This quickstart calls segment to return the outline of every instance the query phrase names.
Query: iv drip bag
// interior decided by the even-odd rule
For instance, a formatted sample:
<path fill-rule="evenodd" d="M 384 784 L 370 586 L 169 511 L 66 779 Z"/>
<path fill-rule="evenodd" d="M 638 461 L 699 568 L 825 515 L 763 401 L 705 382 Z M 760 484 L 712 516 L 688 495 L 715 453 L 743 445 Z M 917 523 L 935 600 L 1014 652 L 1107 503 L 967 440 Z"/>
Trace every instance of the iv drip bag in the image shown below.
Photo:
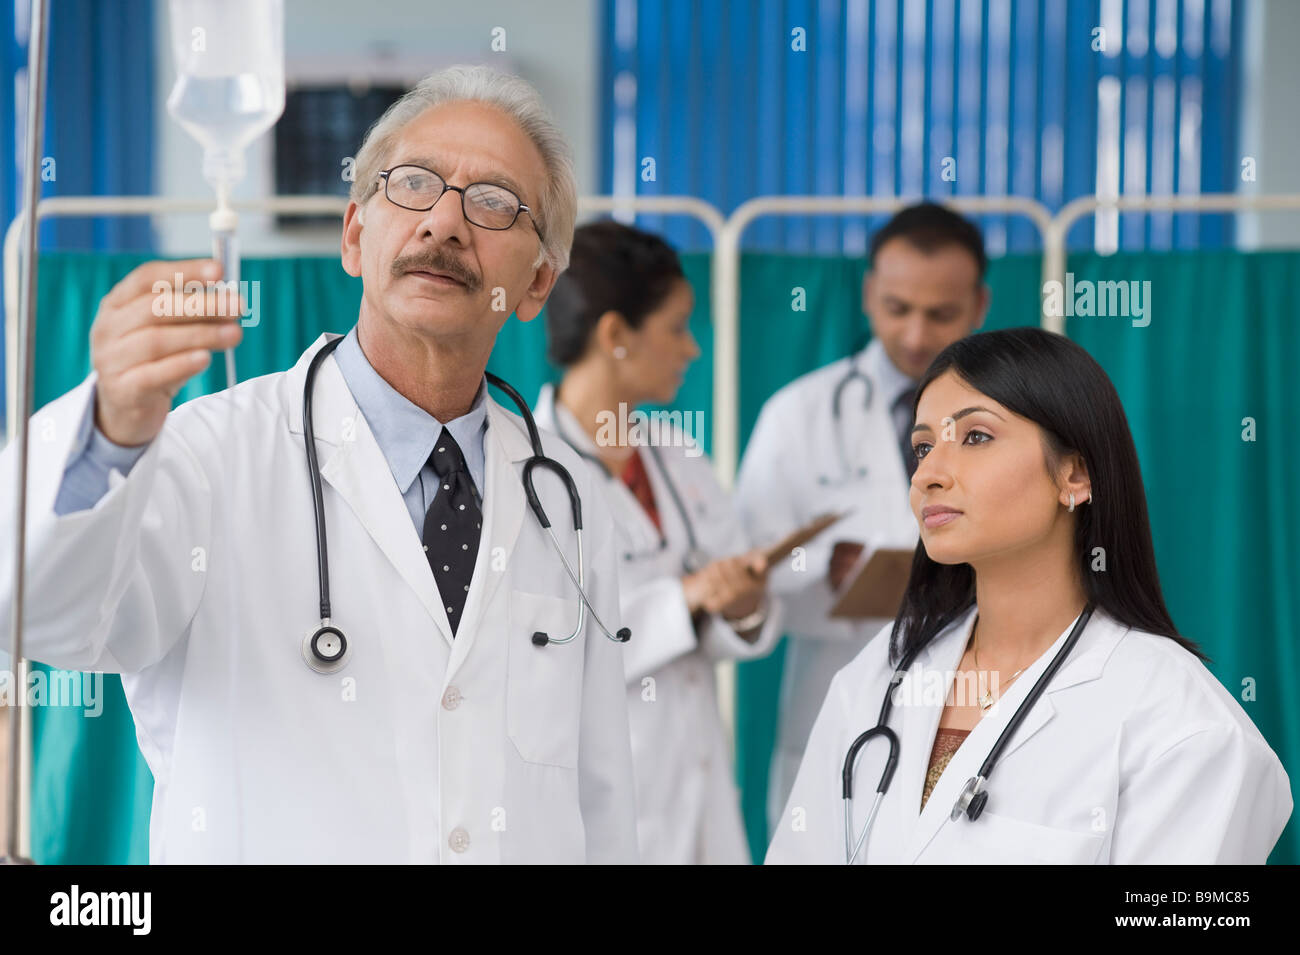
<path fill-rule="evenodd" d="M 283 0 L 170 0 L 171 39 L 178 77 L 166 103 L 171 114 L 204 148 L 203 175 L 214 186 L 228 186 L 244 177 L 244 149 L 278 120 L 284 108 Z"/>

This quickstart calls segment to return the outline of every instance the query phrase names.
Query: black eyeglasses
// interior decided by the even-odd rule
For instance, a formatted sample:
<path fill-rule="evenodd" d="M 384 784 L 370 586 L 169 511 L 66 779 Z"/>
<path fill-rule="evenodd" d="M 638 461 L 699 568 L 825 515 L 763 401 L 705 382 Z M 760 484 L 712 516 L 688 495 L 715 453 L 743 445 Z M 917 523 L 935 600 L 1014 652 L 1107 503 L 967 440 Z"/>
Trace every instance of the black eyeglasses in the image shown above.
<path fill-rule="evenodd" d="M 432 170 L 414 164 L 404 164 L 380 171 L 379 176 L 385 180 L 385 197 L 399 207 L 414 211 L 429 211 L 447 190 L 460 193 L 464 218 L 472 224 L 488 230 L 503 231 L 512 227 L 521 212 L 527 213 L 540 239 L 545 242 L 531 210 L 512 190 L 496 184 L 479 182 L 463 187 L 452 186 Z"/>

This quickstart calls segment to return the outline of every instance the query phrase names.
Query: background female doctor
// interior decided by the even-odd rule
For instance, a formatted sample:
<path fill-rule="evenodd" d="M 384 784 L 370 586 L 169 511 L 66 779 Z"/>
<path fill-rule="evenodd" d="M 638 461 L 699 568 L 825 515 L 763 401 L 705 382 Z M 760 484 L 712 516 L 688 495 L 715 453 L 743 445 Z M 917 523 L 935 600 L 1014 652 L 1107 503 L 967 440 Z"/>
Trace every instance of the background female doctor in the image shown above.
<path fill-rule="evenodd" d="M 902 744 L 897 768 L 857 862 L 1263 863 L 1293 809 L 1288 780 L 1281 763 L 1236 700 L 1205 667 L 1197 647 L 1177 634 L 1160 593 L 1137 454 L 1117 394 L 1099 364 L 1070 340 L 1035 328 L 977 334 L 945 348 L 919 383 L 912 445 L 919 459 L 909 497 L 921 534 L 901 614 L 833 679 L 766 861 L 843 863 L 848 857 L 840 772 L 854 737 L 876 724 L 892 672 L 909 648 L 924 646 L 897 692 L 889 723 Z M 986 810 L 976 819 L 949 817 L 959 795 L 1089 603 L 1096 609 L 1072 651 L 1008 743 L 988 780 Z M 857 755 L 850 835 L 856 844 L 872 804 L 888 747 L 879 736 Z"/>
<path fill-rule="evenodd" d="M 672 403 L 688 366 L 700 353 L 688 326 L 694 298 L 674 251 L 657 236 L 614 222 L 605 220 L 576 230 L 569 266 L 547 303 L 548 357 L 566 370 L 558 388 L 544 387 L 534 413 L 540 425 L 559 433 L 604 480 L 622 561 L 620 568 L 621 621 L 634 635 L 624 650 L 641 860 L 650 863 L 749 863 L 730 758 L 715 692 L 714 663 L 723 658 L 753 658 L 767 653 L 780 633 L 777 611 L 765 598 L 766 567 L 759 551 L 751 551 L 727 495 L 717 483 L 709 460 L 680 428 L 659 436 L 656 447 L 617 444 L 617 431 L 601 425 L 645 403 Z"/>

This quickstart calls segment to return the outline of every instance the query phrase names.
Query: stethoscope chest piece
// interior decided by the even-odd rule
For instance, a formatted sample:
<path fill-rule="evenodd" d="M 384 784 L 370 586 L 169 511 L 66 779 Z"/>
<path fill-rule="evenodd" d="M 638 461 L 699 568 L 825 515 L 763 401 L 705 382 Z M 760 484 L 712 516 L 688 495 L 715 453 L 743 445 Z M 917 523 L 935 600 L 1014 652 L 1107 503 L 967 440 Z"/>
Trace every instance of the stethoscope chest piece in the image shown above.
<path fill-rule="evenodd" d="M 330 674 L 343 668 L 349 660 L 349 644 L 341 630 L 324 622 L 321 627 L 306 634 L 302 646 L 302 655 L 308 666 L 317 673 Z"/>
<path fill-rule="evenodd" d="M 981 789 L 985 779 L 979 775 L 968 779 L 952 808 L 950 815 L 950 821 L 955 821 L 963 815 L 967 815 L 971 821 L 977 820 L 982 813 L 988 798 L 988 791 Z"/>
<path fill-rule="evenodd" d="M 618 643 L 627 643 L 632 635 L 626 626 L 612 633 L 598 617 L 585 592 L 581 502 L 577 487 L 568 471 L 558 462 L 545 455 L 539 431 L 526 402 L 514 388 L 490 372 L 485 372 L 486 381 L 504 390 L 518 408 L 527 430 L 532 456 L 525 462 L 522 479 L 524 494 L 541 528 L 546 532 L 566 574 L 578 592 L 580 613 L 574 630 L 566 636 L 553 638 L 543 631 L 535 631 L 530 639 L 535 646 L 563 645 L 573 642 L 583 631 L 588 613 L 607 638 Z M 312 410 L 312 399 L 316 373 L 325 358 L 345 340 L 343 335 L 327 342 L 314 356 L 306 373 L 303 398 L 303 431 L 314 509 L 319 590 L 319 628 L 308 632 L 302 640 L 301 654 L 308 667 L 318 674 L 330 674 L 344 668 L 350 656 L 349 643 L 341 630 L 330 625 L 330 607 L 327 545 L 321 474 L 316 455 Z M 552 471 L 565 485 L 570 504 L 577 554 L 577 573 L 571 566 L 557 538 L 533 484 L 533 470 L 538 467 Z"/>
<path fill-rule="evenodd" d="M 683 568 L 687 574 L 694 574 L 701 570 L 710 563 L 709 555 L 701 549 L 697 548 L 691 548 L 686 554 L 683 559 Z"/>
<path fill-rule="evenodd" d="M 844 809 L 845 855 L 847 864 L 853 864 L 871 828 L 881 801 L 888 787 L 900 748 L 897 738 L 887 727 L 894 691 L 901 683 L 914 660 L 924 647 L 924 642 L 912 648 L 904 657 L 890 681 L 876 726 L 858 736 L 848 749 L 842 769 L 842 794 Z M 967 779 L 950 813 L 950 821 L 955 821 L 964 815 L 972 821 L 977 820 L 985 809 L 988 797 L 986 785 L 1005 746 L 1080 638 L 1094 610 L 1092 602 L 1086 605 L 1065 641 L 1010 719 L 975 776 Z M 856 844 L 852 843 L 852 783 L 855 759 L 866 742 L 878 734 L 890 740 L 890 758 L 877 790 L 877 796 Z"/>

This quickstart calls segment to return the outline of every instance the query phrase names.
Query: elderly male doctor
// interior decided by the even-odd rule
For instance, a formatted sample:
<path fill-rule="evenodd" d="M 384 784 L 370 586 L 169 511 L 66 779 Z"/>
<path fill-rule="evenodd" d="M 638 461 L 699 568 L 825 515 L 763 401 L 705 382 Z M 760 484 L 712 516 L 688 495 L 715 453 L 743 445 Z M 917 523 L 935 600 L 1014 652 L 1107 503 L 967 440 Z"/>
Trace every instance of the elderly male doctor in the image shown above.
<path fill-rule="evenodd" d="M 908 505 L 908 485 L 915 462 L 910 443 L 911 411 L 916 382 L 943 347 L 981 327 L 991 296 L 983 281 L 986 259 L 982 236 L 974 224 L 939 204 L 923 203 L 903 209 L 873 235 L 862 295 L 862 311 L 869 317 L 873 340 L 864 350 L 805 375 L 779 390 L 764 406 L 751 434 L 737 479 L 737 501 L 752 540 L 772 540 L 828 511 L 845 511 L 849 514 L 806 547 L 806 569 L 788 563 L 771 571 L 770 588 L 783 599 L 790 642 L 783 669 L 778 727 L 768 792 L 768 825 L 774 830 L 791 791 L 812 728 L 835 673 L 853 659 L 886 621 L 833 619 L 828 614 L 865 548 L 915 548 L 918 531 Z"/>
<path fill-rule="evenodd" d="M 32 429 L 28 646 L 31 657 L 60 667 L 121 672 L 142 750 L 156 778 L 149 845 L 152 862 L 623 862 L 636 860 L 635 815 L 621 648 L 588 621 L 572 643 L 536 646 L 532 634 L 568 635 L 578 619 L 578 597 L 520 485 L 531 444 L 521 419 L 488 396 L 483 374 L 498 331 L 512 311 L 525 321 L 536 317 L 566 261 L 577 207 L 569 150 L 530 85 L 485 69 L 453 68 L 429 77 L 386 112 L 362 147 L 342 238 L 342 266 L 365 283 L 358 323 L 318 368 L 311 412 L 322 484 L 333 626 L 345 633 L 349 658 L 334 673 L 313 670 L 303 642 L 321 625 L 313 498 L 304 442 L 304 380 L 313 355 L 339 337 L 322 334 L 292 368 L 168 410 L 173 394 L 220 349 L 238 342 L 242 329 L 224 318 L 185 324 L 153 317 L 154 281 L 171 277 L 179 263 L 148 263 L 129 275 L 103 300 L 92 334 L 94 373 L 41 411 Z M 615 630 L 618 598 L 609 518 L 580 461 L 556 438 L 544 450 L 572 472 L 584 507 L 586 588 L 599 619 Z M 567 495 L 558 479 L 538 468 L 536 487 L 569 560 L 577 558 Z M 5 495 L 11 494 L 12 459 L 0 463 Z M 188 279 L 202 274 L 196 262 L 179 264 Z"/>

